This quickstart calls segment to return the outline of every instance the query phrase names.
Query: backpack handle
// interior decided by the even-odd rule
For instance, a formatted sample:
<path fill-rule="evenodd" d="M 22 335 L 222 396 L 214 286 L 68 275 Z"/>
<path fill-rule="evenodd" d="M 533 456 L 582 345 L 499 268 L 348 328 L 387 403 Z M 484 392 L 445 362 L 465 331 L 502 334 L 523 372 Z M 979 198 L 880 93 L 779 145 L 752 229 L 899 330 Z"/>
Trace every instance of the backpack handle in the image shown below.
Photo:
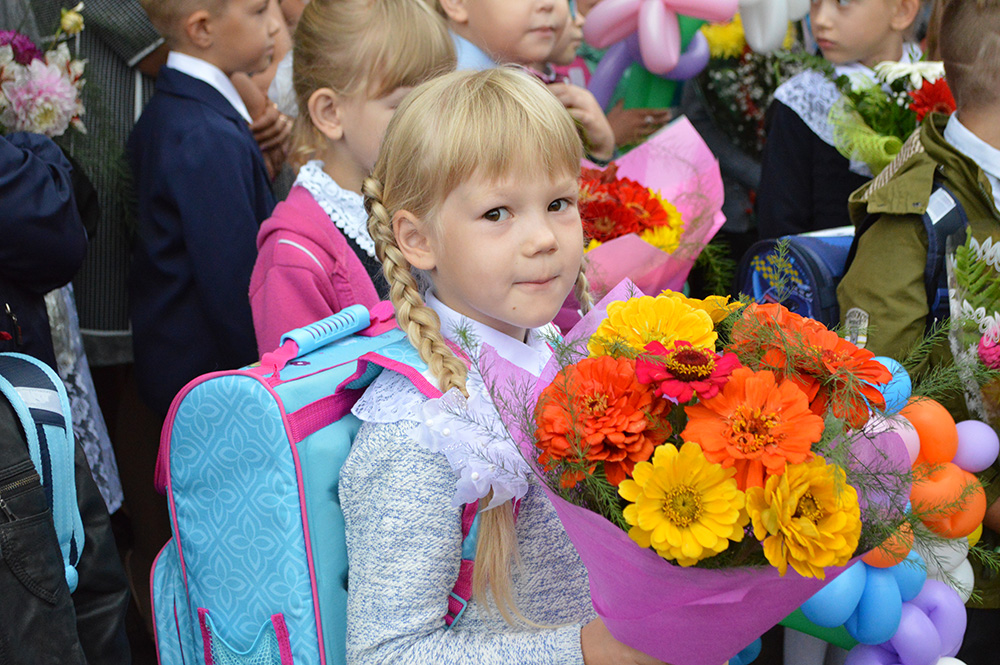
<path fill-rule="evenodd" d="M 368 309 L 362 305 L 351 305 L 332 315 L 308 325 L 288 332 L 281 336 L 280 345 L 283 349 L 290 340 L 297 345 L 297 352 L 291 359 L 297 358 L 322 347 L 332 342 L 343 338 L 367 328 L 371 322 Z"/>

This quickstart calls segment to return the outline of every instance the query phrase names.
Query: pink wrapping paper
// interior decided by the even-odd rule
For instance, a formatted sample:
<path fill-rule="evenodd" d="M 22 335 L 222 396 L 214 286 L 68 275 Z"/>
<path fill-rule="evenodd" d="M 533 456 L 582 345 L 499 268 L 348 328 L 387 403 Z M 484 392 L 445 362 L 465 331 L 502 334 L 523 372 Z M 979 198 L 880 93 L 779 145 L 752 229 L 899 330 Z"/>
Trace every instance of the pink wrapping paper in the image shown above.
<path fill-rule="evenodd" d="M 647 294 L 656 295 L 664 289 L 681 290 L 699 253 L 724 224 L 725 218 L 721 211 L 724 198 L 724 190 L 718 163 L 713 154 L 687 118 L 680 117 L 648 138 L 645 142 L 615 161 L 618 176 L 630 178 L 657 192 L 676 207 L 681 214 L 685 227 L 679 248 L 669 255 L 648 245 L 634 235 L 627 235 L 608 242 L 588 253 L 588 277 L 594 285 L 601 285 L 594 291 L 601 296 L 627 276 Z M 639 248 L 640 243 L 650 249 Z"/>
<path fill-rule="evenodd" d="M 847 568 L 827 568 L 825 581 L 800 577 L 791 567 L 783 579 L 773 567 L 723 569 L 683 568 L 660 558 L 654 551 L 637 546 L 626 533 L 600 515 L 567 502 L 544 487 L 588 572 L 593 606 L 617 640 L 672 665 L 722 665 Z M 504 396 L 497 404 L 524 405 L 525 394 L 534 406 L 543 387 L 551 383 L 559 369 L 557 361 L 552 359 L 543 371 L 539 380 L 508 362 L 484 345 L 481 361 L 484 377 L 495 393 Z M 567 343 L 589 339 L 606 314 L 607 303 L 635 295 L 635 286 L 627 281 L 617 286 L 565 336 Z M 506 427 L 533 467 L 536 452 L 532 432 L 525 431 L 524 408 L 499 408 Z"/>

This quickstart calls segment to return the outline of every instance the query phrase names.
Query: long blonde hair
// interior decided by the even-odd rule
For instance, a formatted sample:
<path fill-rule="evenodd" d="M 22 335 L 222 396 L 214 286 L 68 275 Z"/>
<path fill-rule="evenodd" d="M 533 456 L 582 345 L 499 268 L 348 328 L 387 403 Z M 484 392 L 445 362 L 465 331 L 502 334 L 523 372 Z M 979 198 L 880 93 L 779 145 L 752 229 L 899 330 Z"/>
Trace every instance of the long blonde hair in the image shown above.
<path fill-rule="evenodd" d="M 533 167 L 537 173 L 550 174 L 578 173 L 583 150 L 574 122 L 561 103 L 535 78 L 514 69 L 498 68 L 479 72 L 455 72 L 425 83 L 407 97 L 391 119 L 372 176 L 364 182 L 365 205 L 369 215 L 368 227 L 384 271 L 399 325 L 438 379 L 442 392 L 454 387 L 466 394 L 467 367 L 446 344 L 437 314 L 424 303 L 414 271 L 398 247 L 391 223 L 395 214 L 404 209 L 421 219 L 432 218 L 435 210 L 450 192 L 475 173 L 492 180 Z M 485 604 L 487 590 L 506 621 L 514 623 L 513 616 L 530 623 L 517 609 L 511 589 L 510 566 L 518 556 L 512 504 L 508 503 L 481 513 L 473 582 L 474 596 Z M 577 297 L 586 310 L 591 306 L 587 282 L 581 267 L 576 286 Z"/>
<path fill-rule="evenodd" d="M 412 87 L 455 68 L 456 58 L 452 41 L 442 20 L 423 0 L 312 0 L 303 10 L 294 35 L 293 60 L 293 81 L 299 112 L 295 127 L 292 161 L 299 165 L 312 157 L 325 140 L 309 119 L 308 102 L 314 91 L 328 87 L 339 95 L 350 97 L 361 93 L 372 99 L 378 99 L 401 87 Z"/>

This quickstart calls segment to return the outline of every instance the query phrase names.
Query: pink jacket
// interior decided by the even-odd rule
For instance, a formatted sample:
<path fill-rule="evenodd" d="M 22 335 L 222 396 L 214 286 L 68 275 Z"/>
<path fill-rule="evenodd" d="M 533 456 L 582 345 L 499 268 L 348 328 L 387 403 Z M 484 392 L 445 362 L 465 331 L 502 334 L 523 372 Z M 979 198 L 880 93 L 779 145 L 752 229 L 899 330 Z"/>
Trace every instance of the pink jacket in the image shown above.
<path fill-rule="evenodd" d="M 250 281 L 250 299 L 257 342 L 261 354 L 276 349 L 282 334 L 325 317 L 353 304 L 372 307 L 379 299 L 371 279 L 341 232 L 305 188 L 295 185 L 285 201 L 279 203 L 260 229 L 257 239 L 258 255 Z"/>

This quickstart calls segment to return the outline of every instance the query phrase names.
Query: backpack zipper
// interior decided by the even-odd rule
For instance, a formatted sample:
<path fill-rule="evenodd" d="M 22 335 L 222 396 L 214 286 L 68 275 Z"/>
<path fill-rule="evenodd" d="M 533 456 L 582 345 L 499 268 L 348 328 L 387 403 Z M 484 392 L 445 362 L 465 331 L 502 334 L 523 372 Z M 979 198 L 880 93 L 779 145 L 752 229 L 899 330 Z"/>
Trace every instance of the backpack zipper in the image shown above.
<path fill-rule="evenodd" d="M 8 493 L 8 495 L 14 495 L 20 493 L 15 491 L 41 481 L 37 472 L 33 472 L 29 475 L 0 486 L 0 510 L 5 514 L 9 521 L 16 521 L 18 518 L 11 510 L 4 497 L 4 493 Z"/>

